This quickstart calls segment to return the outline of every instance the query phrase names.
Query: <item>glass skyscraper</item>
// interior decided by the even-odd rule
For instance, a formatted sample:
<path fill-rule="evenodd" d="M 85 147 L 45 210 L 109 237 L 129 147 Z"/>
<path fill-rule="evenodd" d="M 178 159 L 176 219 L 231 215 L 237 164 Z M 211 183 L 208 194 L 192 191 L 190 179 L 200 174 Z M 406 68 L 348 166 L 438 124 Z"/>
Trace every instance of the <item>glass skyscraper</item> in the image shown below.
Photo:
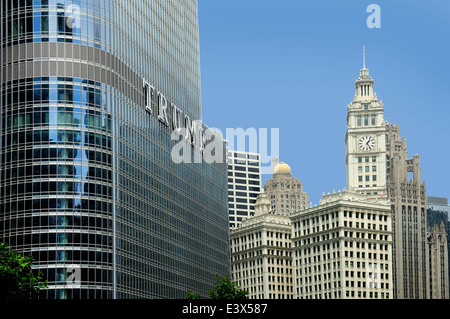
<path fill-rule="evenodd" d="M 214 281 L 214 274 L 230 274 L 226 161 L 210 163 L 205 161 L 186 163 L 173 161 L 173 150 L 180 142 L 172 136 L 183 127 L 189 128 L 186 140 L 192 149 L 197 146 L 193 132 L 209 130 L 204 125 L 194 126 L 194 121 L 201 121 L 199 42 L 197 0 L 140 0 L 136 1 L 102 0 L 1 0 L 1 76 L 0 239 L 19 251 L 34 256 L 36 271 L 42 271 L 50 287 L 42 292 L 41 298 L 183 298 L 187 290 L 204 294 Z"/>

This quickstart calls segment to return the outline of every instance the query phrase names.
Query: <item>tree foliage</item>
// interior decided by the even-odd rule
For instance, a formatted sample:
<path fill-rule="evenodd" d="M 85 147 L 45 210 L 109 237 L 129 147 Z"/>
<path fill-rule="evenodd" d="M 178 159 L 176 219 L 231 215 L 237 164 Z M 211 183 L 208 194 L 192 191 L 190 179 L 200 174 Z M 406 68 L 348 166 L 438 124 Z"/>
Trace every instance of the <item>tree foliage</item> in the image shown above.
<path fill-rule="evenodd" d="M 202 295 L 200 294 L 196 294 L 190 290 L 189 289 L 185 296 L 186 299 L 203 299 Z"/>
<path fill-rule="evenodd" d="M 33 258 L 30 256 L 22 256 L 4 243 L 0 243 L 0 300 L 9 299 L 23 299 L 36 298 L 41 288 L 46 288 L 47 286 L 45 281 L 43 281 L 42 274 L 35 275 L 32 270 L 32 266 Z"/>
<path fill-rule="evenodd" d="M 222 276 L 216 275 L 216 281 L 213 286 L 213 287 L 208 290 L 211 299 L 248 299 L 248 292 L 245 290 L 239 288 L 236 283 L 232 282 L 228 276 Z M 203 299 L 202 295 L 194 293 L 189 289 L 185 297 L 187 299 Z"/>
<path fill-rule="evenodd" d="M 221 277 L 218 275 L 216 275 L 216 281 L 213 287 L 209 289 L 210 299 L 248 299 L 248 291 L 238 288 L 237 283 L 231 281 L 231 279 L 227 276 Z"/>

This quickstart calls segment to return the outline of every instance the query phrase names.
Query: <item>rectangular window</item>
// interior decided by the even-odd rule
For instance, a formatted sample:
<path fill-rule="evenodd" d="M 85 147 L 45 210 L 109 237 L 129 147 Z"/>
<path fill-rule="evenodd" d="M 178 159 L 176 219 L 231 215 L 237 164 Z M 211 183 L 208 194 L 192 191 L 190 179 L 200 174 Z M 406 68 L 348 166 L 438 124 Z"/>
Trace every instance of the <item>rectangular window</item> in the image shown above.
<path fill-rule="evenodd" d="M 49 28 L 49 22 L 48 15 L 42 15 L 41 18 L 41 30 L 42 34 L 48 34 Z"/>
<path fill-rule="evenodd" d="M 362 173 L 362 168 L 360 165 L 358 168 L 358 173 Z"/>
<path fill-rule="evenodd" d="M 40 13 L 38 12 L 36 13 L 34 13 L 33 22 L 33 26 L 34 30 L 33 31 L 34 33 L 39 34 L 40 33 L 41 21 Z"/>
<path fill-rule="evenodd" d="M 368 115 L 365 115 L 364 118 L 364 125 L 367 126 L 368 126 Z"/>
<path fill-rule="evenodd" d="M 65 27 L 66 23 L 64 13 L 60 12 L 58 12 L 57 15 L 57 30 L 59 35 L 64 35 L 65 31 Z"/>
<path fill-rule="evenodd" d="M 357 126 L 361 126 L 361 116 L 357 116 Z"/>
<path fill-rule="evenodd" d="M 376 156 L 373 156 L 372 158 L 372 162 L 376 162 Z"/>
<path fill-rule="evenodd" d="M 365 172 L 369 172 L 369 166 L 365 166 Z"/>
<path fill-rule="evenodd" d="M 372 125 L 376 125 L 376 115 L 371 115 L 371 123 Z"/>
<path fill-rule="evenodd" d="M 373 175 L 372 178 L 373 181 L 376 181 L 376 175 Z"/>
<path fill-rule="evenodd" d="M 367 175 L 365 178 L 366 181 L 369 181 L 370 176 Z"/>
<path fill-rule="evenodd" d="M 358 163 L 362 163 L 362 157 L 358 157 Z"/>

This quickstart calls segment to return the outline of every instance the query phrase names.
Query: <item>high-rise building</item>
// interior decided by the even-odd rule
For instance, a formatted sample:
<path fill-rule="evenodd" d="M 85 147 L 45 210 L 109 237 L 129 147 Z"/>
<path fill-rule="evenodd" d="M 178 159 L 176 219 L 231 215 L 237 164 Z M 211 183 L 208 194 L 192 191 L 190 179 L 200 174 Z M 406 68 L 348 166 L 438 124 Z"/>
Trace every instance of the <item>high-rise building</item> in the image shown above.
<path fill-rule="evenodd" d="M 229 214 L 229 223 L 231 228 L 240 226 L 242 220 L 253 215 L 255 210 L 255 204 L 257 196 L 261 193 L 261 169 L 260 154 L 242 151 L 229 150 L 228 153 L 228 192 Z"/>
<path fill-rule="evenodd" d="M 254 216 L 244 219 L 239 228 L 233 228 L 230 233 L 232 268 L 232 279 L 239 287 L 248 291 L 250 299 L 292 299 L 293 294 L 292 267 L 291 224 L 289 216 L 278 214 L 271 208 L 271 204 L 267 194 L 259 194 L 255 206 L 255 212 Z"/>
<path fill-rule="evenodd" d="M 295 212 L 291 215 L 292 231 L 294 290 L 294 298 L 307 299 L 392 299 L 393 295 L 392 274 L 392 236 L 390 207 L 386 199 L 371 197 L 358 193 L 345 190 L 323 196 L 319 205 Z"/>
<path fill-rule="evenodd" d="M 34 256 L 36 270 L 42 272 L 49 283 L 41 298 L 183 298 L 188 290 L 206 294 L 217 274 L 229 274 L 230 266 L 226 160 L 193 162 L 203 155 L 208 128 L 200 123 L 201 113 L 199 36 L 196 0 L 106 1 L 1 1 L 1 73 L 0 239 L 19 251 Z M 180 143 L 188 144 L 183 155 L 181 162 L 177 152 Z"/>
<path fill-rule="evenodd" d="M 398 124 L 394 126 L 389 121 L 386 125 L 386 160 L 387 192 L 390 201 L 393 217 L 394 243 L 393 241 L 394 299 L 429 299 L 429 269 L 427 239 L 426 184 L 421 181 L 419 155 L 415 154 L 412 158 L 408 159 L 405 136 L 401 139 Z"/>
<path fill-rule="evenodd" d="M 308 202 L 308 194 L 303 191 L 303 185 L 298 178 L 293 178 L 290 166 L 283 162 L 278 163 L 278 159 L 272 159 L 273 171 L 272 179 L 267 180 L 264 186 L 264 192 L 257 197 L 254 216 L 242 220 L 240 227 L 231 229 L 230 237 L 231 241 L 232 275 L 233 280 L 241 287 L 249 292 L 250 298 L 288 299 L 293 298 L 292 255 L 291 236 L 292 232 L 290 216 L 293 211 L 305 208 Z"/>
<path fill-rule="evenodd" d="M 448 248 L 448 243 L 447 232 L 443 221 L 440 225 L 434 225 L 428 233 L 427 236 L 427 241 L 429 253 L 430 285 L 430 299 L 449 299 L 449 287 Z"/>
<path fill-rule="evenodd" d="M 369 76 L 369 71 L 365 65 L 365 52 L 362 70 L 355 84 L 356 92 L 353 100 L 348 107 L 346 140 L 347 186 L 350 191 L 355 191 L 370 196 L 388 196 L 392 206 L 394 240 L 393 244 L 394 298 L 427 298 L 428 287 L 427 278 L 426 215 L 426 207 L 425 184 L 420 182 L 420 162 L 418 154 L 408 160 L 405 138 L 400 139 L 399 129 L 383 119 L 383 103 L 379 101 L 374 91 L 374 81 Z M 412 174 L 410 181 L 408 174 Z"/>
<path fill-rule="evenodd" d="M 450 206 L 448 203 L 448 198 L 443 197 L 439 197 L 427 196 L 427 209 L 429 209 L 433 211 L 437 211 L 444 212 L 448 213 L 449 219 L 450 217 Z"/>
<path fill-rule="evenodd" d="M 369 71 L 365 65 L 365 56 L 363 66 L 360 71 L 360 75 L 355 84 L 355 93 L 353 101 L 348 105 L 347 112 L 347 131 L 345 136 L 346 148 L 347 180 L 347 188 L 352 191 L 371 196 L 378 196 L 382 194 L 386 191 L 386 153 L 385 122 L 383 118 L 383 103 L 379 101 L 374 90 L 374 80 L 369 77 Z"/>
<path fill-rule="evenodd" d="M 375 298 L 390 299 L 395 297 L 394 258 L 394 248 L 393 243 L 395 238 L 394 219 L 397 215 L 393 216 L 391 210 L 392 198 L 388 197 L 387 163 L 389 158 L 388 154 L 386 124 L 383 118 L 384 106 L 374 93 L 374 83 L 365 64 L 365 53 L 364 51 L 363 66 L 355 83 L 355 95 L 347 110 L 347 131 L 345 136 L 346 150 L 347 184 L 348 190 L 323 196 L 319 205 L 295 212 L 291 217 L 293 228 L 293 248 L 294 298 Z"/>
<path fill-rule="evenodd" d="M 299 180 L 299 178 L 293 177 L 290 166 L 283 162 L 278 163 L 278 159 L 274 158 L 272 161 L 273 169 L 273 174 L 272 179 L 267 180 L 264 186 L 264 193 L 267 195 L 271 202 L 271 209 L 274 210 L 277 214 L 288 215 L 294 211 L 306 208 L 309 202 L 307 193 L 303 191 L 303 185 Z"/>
<path fill-rule="evenodd" d="M 447 248 L 441 247 L 438 249 L 445 249 L 448 256 L 446 260 L 442 259 L 442 261 L 447 262 L 447 273 L 450 273 L 450 266 L 447 261 L 450 260 L 450 207 L 448 204 L 448 199 L 443 197 L 437 197 L 427 196 L 427 223 L 429 235 L 428 240 L 429 245 L 430 243 L 430 235 L 433 231 L 433 228 L 437 227 L 445 229 L 445 235 L 447 242 Z M 435 298 L 440 295 L 449 297 L 444 293 L 439 294 L 433 293 L 434 287 L 436 287 L 436 278 L 433 282 L 433 276 L 430 279 L 430 297 Z M 441 260 L 440 258 L 432 258 L 430 254 L 430 260 L 431 262 L 436 261 L 440 262 Z M 433 243 L 439 243 L 438 238 L 435 234 L 432 238 L 434 238 Z M 440 267 L 437 265 L 433 265 L 430 263 L 430 269 L 435 269 L 433 268 Z M 450 287 L 450 275 L 449 277 L 448 287 Z M 435 270 L 434 270 L 434 273 L 440 272 Z M 440 238 L 444 238 L 442 234 Z M 430 271 L 431 275 L 433 272 L 432 270 Z M 444 284 L 440 286 L 445 287 Z"/>

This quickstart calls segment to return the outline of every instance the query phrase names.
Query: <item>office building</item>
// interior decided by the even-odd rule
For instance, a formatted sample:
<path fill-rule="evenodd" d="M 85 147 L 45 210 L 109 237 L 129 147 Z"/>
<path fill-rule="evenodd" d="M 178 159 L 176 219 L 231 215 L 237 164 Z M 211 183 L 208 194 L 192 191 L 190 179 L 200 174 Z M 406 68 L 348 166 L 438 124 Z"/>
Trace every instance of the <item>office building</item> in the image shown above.
<path fill-rule="evenodd" d="M 393 241 L 394 299 L 429 299 L 429 269 L 427 239 L 426 185 L 421 180 L 419 155 L 415 154 L 412 158 L 408 158 L 405 137 L 401 138 L 398 123 L 395 127 L 391 122 L 386 122 L 386 160 L 387 194 L 390 201 L 393 217 L 394 243 Z"/>
<path fill-rule="evenodd" d="M 295 212 L 291 215 L 292 231 L 294 291 L 294 298 L 305 299 L 392 299 L 393 295 L 392 274 L 392 236 L 390 207 L 386 199 L 373 198 L 354 192 L 344 190 L 323 196 L 319 205 Z"/>
<path fill-rule="evenodd" d="M 430 270 L 440 266 L 431 264 L 434 261 L 442 261 L 447 262 L 447 273 L 450 273 L 450 265 L 448 265 L 448 261 L 450 258 L 450 222 L 449 218 L 450 214 L 450 207 L 448 204 L 448 199 L 443 197 L 439 197 L 427 196 L 427 222 L 429 235 L 428 242 L 430 237 L 435 238 L 433 242 L 438 243 L 437 237 L 432 230 L 436 227 L 444 228 L 447 242 L 447 248 L 441 247 L 439 248 L 447 251 L 447 259 L 432 258 L 430 254 Z M 436 287 L 435 283 L 440 281 L 435 279 L 431 276 L 430 280 L 430 290 L 431 298 L 434 298 L 438 296 L 449 296 L 444 293 L 439 294 L 433 293 L 434 287 Z M 430 272 L 431 274 L 436 273 L 442 273 L 435 270 Z M 450 286 L 450 277 L 448 285 Z M 441 270 L 443 274 L 444 274 L 444 270 Z M 442 233 L 441 238 L 444 238 Z M 441 287 L 445 287 L 443 284 Z"/>
<path fill-rule="evenodd" d="M 232 279 L 239 287 L 248 291 L 250 299 L 292 299 L 293 293 L 292 270 L 291 225 L 289 216 L 278 214 L 271 209 L 271 202 L 265 193 L 259 195 L 255 204 L 255 212 L 254 216 L 244 219 L 239 228 L 232 229 L 230 234 L 232 267 Z"/>
<path fill-rule="evenodd" d="M 447 232 L 443 221 L 440 225 L 434 225 L 428 233 L 427 236 L 427 241 L 429 253 L 430 285 L 430 299 L 449 299 L 449 282 L 448 253 L 448 243 Z"/>
<path fill-rule="evenodd" d="M 394 298 L 393 253 L 394 229 L 390 201 L 387 195 L 386 160 L 386 124 L 383 118 L 384 107 L 374 91 L 374 81 L 369 75 L 369 71 L 365 65 L 365 53 L 364 51 L 363 67 L 355 83 L 355 96 L 347 108 L 347 129 L 345 137 L 346 151 L 347 189 L 323 196 L 319 204 L 291 213 L 293 254 L 294 298 L 321 299 L 390 299 Z"/>
<path fill-rule="evenodd" d="M 205 155 L 203 139 L 210 131 L 201 122 L 200 70 L 197 1 L 162 0 L 138 1 L 6 1 L 1 1 L 1 139 L 0 240 L 35 258 L 35 269 L 43 273 L 48 282 L 48 289 L 42 291 L 41 298 L 183 298 L 188 290 L 206 295 L 217 274 L 228 275 L 230 267 L 226 161 L 210 163 L 202 160 L 197 163 L 193 160 Z M 183 157 L 176 152 L 181 144 L 187 144 Z"/>
<path fill-rule="evenodd" d="M 242 220 L 253 215 L 255 210 L 255 204 L 257 196 L 261 193 L 261 171 L 260 154 L 241 151 L 229 150 L 228 153 L 228 192 L 229 214 L 229 224 L 231 228 L 238 227 L 241 223 Z"/>
<path fill-rule="evenodd" d="M 439 197 L 427 196 L 427 209 L 434 211 L 445 212 L 446 212 L 449 217 L 450 215 L 450 207 L 448 203 L 448 198 L 443 197 Z"/>
<path fill-rule="evenodd" d="M 248 291 L 250 298 L 285 299 L 293 299 L 292 255 L 291 236 L 292 232 L 290 214 L 295 210 L 306 208 L 308 201 L 308 194 L 303 191 L 303 185 L 298 178 L 292 177 L 291 167 L 287 163 L 279 162 L 276 158 L 272 160 L 273 170 L 272 178 L 266 181 L 264 188 L 264 192 L 257 197 L 254 216 L 242 220 L 240 227 L 232 229 L 230 234 L 232 263 L 232 278 L 239 286 Z"/>
<path fill-rule="evenodd" d="M 269 198 L 271 202 L 271 209 L 275 211 L 278 214 L 284 215 L 288 216 L 291 212 L 306 208 L 309 202 L 307 193 L 303 191 L 303 185 L 299 180 L 299 178 L 293 177 L 290 166 L 286 163 L 282 162 L 278 163 L 278 158 L 272 159 L 273 171 L 272 179 L 267 180 L 264 186 L 264 192 Z"/>
<path fill-rule="evenodd" d="M 383 118 L 384 104 L 378 99 L 374 90 L 374 81 L 369 75 L 369 71 L 365 65 L 365 52 L 363 66 L 360 72 L 360 76 L 355 82 L 355 95 L 347 110 L 346 156 L 347 170 L 347 186 L 350 191 L 355 191 L 373 197 L 385 196 L 389 198 L 392 207 L 394 240 L 393 241 L 393 266 L 394 298 L 427 298 L 428 287 L 427 278 L 427 271 L 426 218 L 426 206 L 425 183 L 420 182 L 420 160 L 417 154 L 408 160 L 405 137 L 400 138 L 399 128 Z"/>
<path fill-rule="evenodd" d="M 365 52 L 364 57 L 363 67 L 360 71 L 360 76 L 355 82 L 355 93 L 353 101 L 347 106 L 347 131 L 345 136 L 346 150 L 347 182 L 347 187 L 349 191 L 377 197 L 386 192 L 386 167 L 385 122 L 383 118 L 384 109 L 383 103 L 379 101 L 374 90 L 374 81 L 369 75 L 369 71 L 365 65 Z"/>

